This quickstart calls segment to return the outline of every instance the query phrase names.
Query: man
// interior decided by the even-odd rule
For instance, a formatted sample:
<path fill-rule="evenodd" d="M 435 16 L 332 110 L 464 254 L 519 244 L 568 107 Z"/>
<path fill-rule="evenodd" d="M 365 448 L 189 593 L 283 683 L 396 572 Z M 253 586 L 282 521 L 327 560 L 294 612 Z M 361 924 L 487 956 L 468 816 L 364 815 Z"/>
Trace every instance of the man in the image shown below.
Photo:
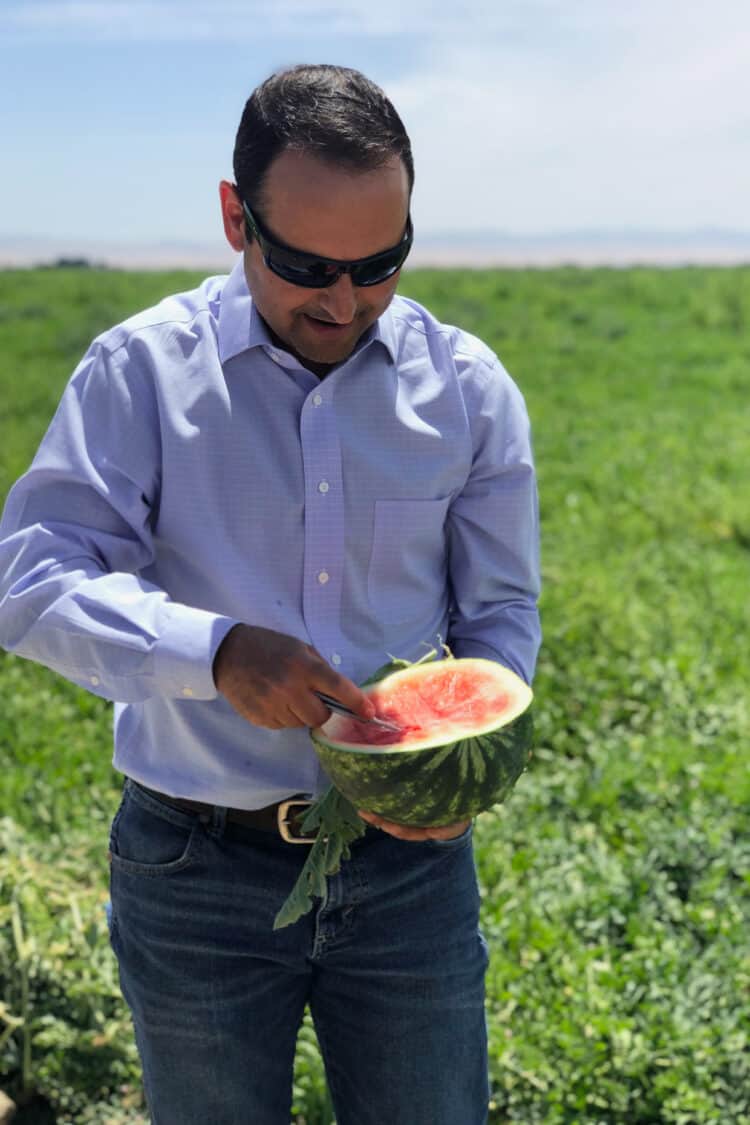
<path fill-rule="evenodd" d="M 328 692 L 366 718 L 372 706 L 356 685 L 392 654 L 413 660 L 442 638 L 457 656 L 477 655 L 504 662 L 529 681 L 539 645 L 536 493 L 526 413 L 518 390 L 485 345 L 394 293 L 411 241 L 412 156 L 404 125 L 380 89 L 351 69 L 305 66 L 274 76 L 253 93 L 245 108 L 235 146 L 235 183 L 220 183 L 224 232 L 240 259 L 232 273 L 162 303 L 98 337 L 75 372 L 33 465 L 11 492 L 2 525 L 0 639 L 7 648 L 44 663 L 115 703 L 115 764 L 127 779 L 112 829 L 112 941 L 142 1060 L 146 1092 L 155 1125 L 289 1125 L 294 1041 L 307 1003 L 314 1018 L 339 1125 L 477 1125 L 486 1120 L 488 1095 L 483 983 L 486 964 L 469 824 L 412 830 L 362 810 L 371 826 L 310 916 L 274 933 L 272 921 L 299 873 L 307 849 L 279 834 L 278 804 L 326 788 L 306 730 L 329 715 L 315 692 Z"/>

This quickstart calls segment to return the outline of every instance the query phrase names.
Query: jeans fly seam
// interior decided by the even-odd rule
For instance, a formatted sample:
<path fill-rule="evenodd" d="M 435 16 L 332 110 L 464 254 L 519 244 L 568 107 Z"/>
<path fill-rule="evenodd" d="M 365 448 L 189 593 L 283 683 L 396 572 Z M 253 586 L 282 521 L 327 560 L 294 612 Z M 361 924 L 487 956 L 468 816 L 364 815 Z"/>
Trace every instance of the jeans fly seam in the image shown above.
<path fill-rule="evenodd" d="M 312 953 L 312 957 L 315 958 L 324 952 L 327 942 L 327 938 L 323 932 L 324 921 L 322 917 L 328 903 L 329 895 L 328 881 L 326 879 L 326 887 L 325 892 L 320 901 L 315 916 L 315 929 L 313 938 Z"/>

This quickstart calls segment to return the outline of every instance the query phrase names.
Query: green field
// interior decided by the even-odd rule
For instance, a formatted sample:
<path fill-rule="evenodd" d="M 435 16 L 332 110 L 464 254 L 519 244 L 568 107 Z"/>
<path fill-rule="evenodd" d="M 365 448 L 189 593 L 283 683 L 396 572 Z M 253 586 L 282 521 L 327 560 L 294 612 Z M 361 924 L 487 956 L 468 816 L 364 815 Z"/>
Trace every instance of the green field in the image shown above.
<path fill-rule="evenodd" d="M 478 333 L 495 349 L 526 395 L 533 423 L 542 509 L 544 641 L 536 684 L 537 743 L 532 764 L 508 805 L 478 820 L 477 857 L 483 892 L 483 926 L 492 950 L 488 994 L 494 1125 L 750 1125 L 750 702 L 750 508 L 746 481 L 750 438 L 750 269 L 560 269 L 541 271 L 413 271 L 400 286 L 444 319 Z M 140 1121 L 138 1067 L 106 937 L 106 841 L 119 786 L 110 764 L 109 707 L 42 669 L 12 657 L 0 657 L 0 1089 L 42 1097 L 55 1108 L 57 1122 L 98 1125 Z M 0 497 L 28 462 L 72 369 L 95 333 L 169 292 L 193 286 L 198 275 L 54 270 L 0 272 Z M 296 1125 L 331 1125 L 315 1038 L 304 1025 L 295 1074 Z"/>

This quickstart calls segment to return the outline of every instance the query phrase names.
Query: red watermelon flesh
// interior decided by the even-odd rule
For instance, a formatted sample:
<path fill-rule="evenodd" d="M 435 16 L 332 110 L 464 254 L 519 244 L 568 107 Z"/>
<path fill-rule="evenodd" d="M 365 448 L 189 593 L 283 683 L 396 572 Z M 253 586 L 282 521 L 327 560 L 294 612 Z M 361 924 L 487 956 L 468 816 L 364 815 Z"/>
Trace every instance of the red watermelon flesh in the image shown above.
<path fill-rule="evenodd" d="M 432 666 L 429 677 L 396 677 L 379 683 L 367 692 L 376 706 L 376 716 L 398 726 L 400 730 L 396 733 L 373 724 L 337 715 L 325 724 L 324 731 L 337 744 L 392 747 L 433 738 L 442 741 L 456 729 L 481 730 L 489 720 L 502 715 L 513 702 L 505 686 L 499 685 L 494 667 L 482 668 L 480 661 L 473 664 L 471 676 L 467 676 L 462 665 L 456 668 L 450 660 Z"/>

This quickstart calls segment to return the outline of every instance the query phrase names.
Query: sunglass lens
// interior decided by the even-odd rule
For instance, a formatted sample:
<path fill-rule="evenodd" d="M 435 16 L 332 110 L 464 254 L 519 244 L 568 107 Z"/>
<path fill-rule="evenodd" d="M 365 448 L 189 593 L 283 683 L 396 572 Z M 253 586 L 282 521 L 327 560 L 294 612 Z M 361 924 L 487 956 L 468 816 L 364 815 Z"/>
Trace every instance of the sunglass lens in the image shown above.
<path fill-rule="evenodd" d="M 340 275 L 341 269 L 334 263 L 312 257 L 308 259 L 300 254 L 279 253 L 272 251 L 266 258 L 266 263 L 272 271 L 285 280 L 291 283 L 309 288 L 324 288 L 334 283 Z"/>
<path fill-rule="evenodd" d="M 279 256 L 271 252 L 266 258 L 266 263 L 271 270 L 285 281 L 297 285 L 307 287 L 319 287 L 325 284 L 325 281 L 316 280 L 316 271 L 306 264 L 302 264 L 289 259 L 285 256 Z"/>
<path fill-rule="evenodd" d="M 379 256 L 377 260 L 363 263 L 358 266 L 354 266 L 351 271 L 352 282 L 356 285 L 365 287 L 374 285 L 386 280 L 394 274 L 402 265 L 406 255 L 403 249 L 399 248 L 388 255 Z"/>
<path fill-rule="evenodd" d="M 343 272 L 343 268 L 338 263 L 279 248 L 266 246 L 265 264 L 278 276 L 289 283 L 309 288 L 324 288 L 334 283 Z M 401 246 L 352 266 L 349 272 L 354 285 L 363 287 L 375 285 L 390 278 L 402 265 L 408 253 L 409 247 Z"/>

